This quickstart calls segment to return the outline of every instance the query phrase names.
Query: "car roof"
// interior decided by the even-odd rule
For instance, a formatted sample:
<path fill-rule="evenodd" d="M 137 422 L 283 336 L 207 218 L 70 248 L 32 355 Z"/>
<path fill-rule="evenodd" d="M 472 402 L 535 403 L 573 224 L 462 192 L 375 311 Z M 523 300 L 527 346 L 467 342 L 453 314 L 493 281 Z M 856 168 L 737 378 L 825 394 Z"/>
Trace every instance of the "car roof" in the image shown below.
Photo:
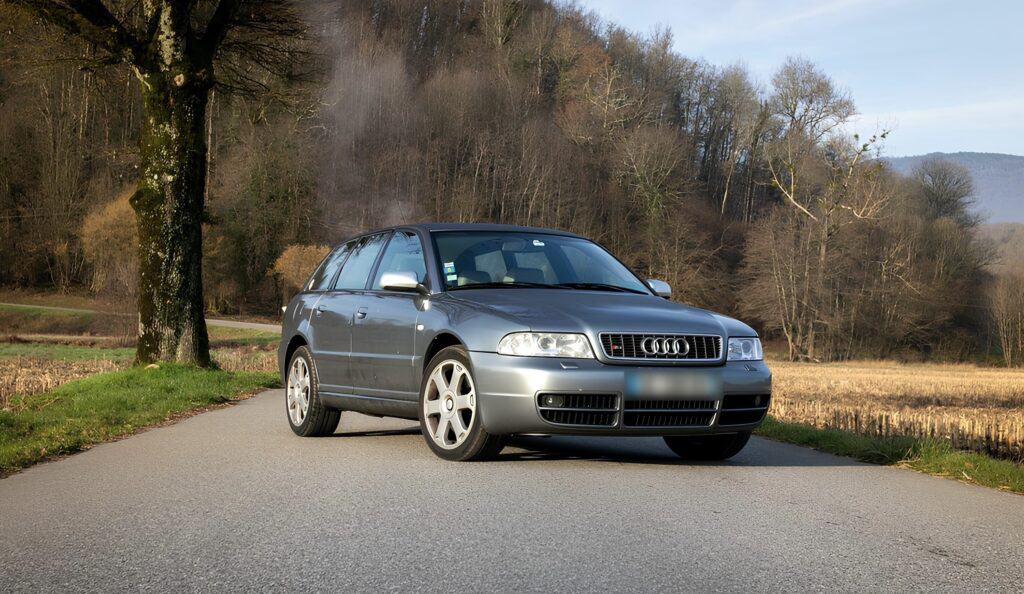
<path fill-rule="evenodd" d="M 526 232 L 550 234 L 581 238 L 583 237 L 567 231 L 547 228 L 487 223 L 416 223 L 418 224 L 399 225 L 367 231 L 348 237 L 335 245 L 340 245 L 357 238 L 378 233 L 396 230 L 417 230 L 422 232 L 449 231 L 483 231 L 506 232 Z"/>
<path fill-rule="evenodd" d="M 541 233 L 579 237 L 579 236 L 570 232 L 556 229 L 536 227 L 501 224 L 485 223 L 420 223 L 422 224 L 405 225 L 400 228 L 418 228 L 428 232 L 433 231 L 486 231 L 509 232 L 524 232 Z"/>

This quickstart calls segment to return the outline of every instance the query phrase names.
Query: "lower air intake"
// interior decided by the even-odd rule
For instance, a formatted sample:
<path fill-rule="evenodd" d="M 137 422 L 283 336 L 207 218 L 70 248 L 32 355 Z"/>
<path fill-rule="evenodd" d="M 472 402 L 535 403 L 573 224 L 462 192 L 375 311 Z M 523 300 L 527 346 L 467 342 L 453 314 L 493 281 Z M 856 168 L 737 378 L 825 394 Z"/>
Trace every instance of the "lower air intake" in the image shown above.
<path fill-rule="evenodd" d="M 569 394 L 547 393 L 537 395 L 537 402 L 539 413 L 544 420 L 552 424 L 576 426 L 613 427 L 617 421 L 619 404 L 618 395 L 614 394 L 589 394 L 573 393 Z"/>
<path fill-rule="evenodd" d="M 760 422 L 764 419 L 770 404 L 770 395 L 726 395 L 723 400 L 722 411 L 718 422 L 718 426 L 743 425 L 752 424 Z"/>
<path fill-rule="evenodd" d="M 705 427 L 710 425 L 714 416 L 716 401 L 712 400 L 637 400 L 625 402 L 624 426 L 633 427 Z"/>

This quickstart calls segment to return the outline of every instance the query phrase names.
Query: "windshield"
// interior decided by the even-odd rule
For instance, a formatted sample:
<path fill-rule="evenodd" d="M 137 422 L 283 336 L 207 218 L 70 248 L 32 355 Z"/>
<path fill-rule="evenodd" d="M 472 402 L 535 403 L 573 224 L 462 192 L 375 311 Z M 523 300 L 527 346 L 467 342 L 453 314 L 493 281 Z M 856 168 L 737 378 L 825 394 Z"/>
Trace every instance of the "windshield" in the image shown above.
<path fill-rule="evenodd" d="M 534 287 L 562 289 L 585 289 L 650 294 L 649 288 L 628 269 L 597 244 L 584 239 L 543 233 L 471 231 L 432 232 L 446 289 Z"/>

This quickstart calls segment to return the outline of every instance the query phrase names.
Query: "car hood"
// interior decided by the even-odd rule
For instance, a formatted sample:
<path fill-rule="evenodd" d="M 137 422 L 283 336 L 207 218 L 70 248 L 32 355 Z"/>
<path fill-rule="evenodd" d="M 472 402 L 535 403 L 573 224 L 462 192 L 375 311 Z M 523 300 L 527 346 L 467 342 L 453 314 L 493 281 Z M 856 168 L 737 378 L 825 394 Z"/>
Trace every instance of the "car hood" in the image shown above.
<path fill-rule="evenodd" d="M 515 319 L 532 331 L 545 332 L 573 332 L 588 331 L 595 336 L 601 332 L 634 332 L 710 334 L 724 336 L 756 336 L 753 330 L 741 322 L 711 312 L 669 301 L 657 296 L 601 291 L 542 289 L 467 289 L 447 293 L 454 299 L 485 307 Z"/>

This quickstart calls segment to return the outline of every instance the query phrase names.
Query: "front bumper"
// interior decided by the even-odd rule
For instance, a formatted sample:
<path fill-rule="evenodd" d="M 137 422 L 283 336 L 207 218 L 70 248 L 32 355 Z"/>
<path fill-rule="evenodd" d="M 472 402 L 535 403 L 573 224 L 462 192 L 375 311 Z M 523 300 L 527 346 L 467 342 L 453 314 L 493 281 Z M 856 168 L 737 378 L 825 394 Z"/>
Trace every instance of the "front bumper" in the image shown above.
<path fill-rule="evenodd" d="M 763 361 L 737 362 L 705 367 L 615 365 L 589 359 L 569 359 L 510 356 L 484 352 L 470 352 L 483 427 L 494 434 L 676 435 L 731 433 L 750 430 L 761 424 L 767 411 L 771 388 L 771 372 Z M 542 407 L 538 397 L 549 394 L 564 395 L 563 406 L 577 407 L 565 413 L 550 413 L 553 409 Z M 603 412 L 597 414 L 590 407 L 590 394 Z M 656 377 L 658 382 L 637 382 L 648 377 Z"/>

